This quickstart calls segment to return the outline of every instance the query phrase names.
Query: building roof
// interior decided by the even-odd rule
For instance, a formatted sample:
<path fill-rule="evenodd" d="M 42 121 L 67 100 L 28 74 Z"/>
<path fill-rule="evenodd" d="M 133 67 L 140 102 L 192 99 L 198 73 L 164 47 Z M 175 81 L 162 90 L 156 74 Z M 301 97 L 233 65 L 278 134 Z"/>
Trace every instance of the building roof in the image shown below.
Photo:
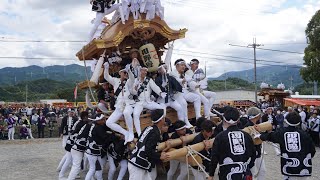
<path fill-rule="evenodd" d="M 263 96 L 267 95 L 276 96 L 288 96 L 291 94 L 288 92 L 286 92 L 282 89 L 268 88 L 265 88 L 261 89 L 259 93 L 258 94 L 258 95 Z"/>
<path fill-rule="evenodd" d="M 320 99 L 320 95 L 291 95 L 291 98 L 300 99 Z"/>

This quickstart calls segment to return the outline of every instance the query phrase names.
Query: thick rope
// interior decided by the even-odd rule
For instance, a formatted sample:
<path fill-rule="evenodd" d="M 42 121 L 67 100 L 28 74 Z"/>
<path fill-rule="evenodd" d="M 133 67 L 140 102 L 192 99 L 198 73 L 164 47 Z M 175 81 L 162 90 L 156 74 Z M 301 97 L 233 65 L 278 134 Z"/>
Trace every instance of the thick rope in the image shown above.
<path fill-rule="evenodd" d="M 211 161 L 211 160 L 200 153 L 192 149 L 191 146 L 186 146 L 186 147 L 188 151 L 187 155 L 186 153 L 186 158 L 187 168 L 189 167 L 188 158 L 190 155 L 197 164 L 198 166 L 198 172 L 199 170 L 199 169 L 203 172 L 205 173 L 206 177 L 209 177 L 209 175 L 202 166 L 203 165 L 199 163 L 194 156 L 194 154 L 198 155 L 205 159 L 209 161 Z M 188 180 L 189 180 L 190 176 L 189 169 L 187 169 L 188 171 Z"/>
<path fill-rule="evenodd" d="M 97 102 L 93 94 L 92 89 L 89 82 L 90 81 L 88 75 L 86 61 L 84 55 L 84 51 L 82 47 L 82 58 L 84 62 L 85 69 L 85 73 L 88 87 L 89 87 L 89 89 L 91 96 L 95 103 L 96 102 L 97 104 Z"/>

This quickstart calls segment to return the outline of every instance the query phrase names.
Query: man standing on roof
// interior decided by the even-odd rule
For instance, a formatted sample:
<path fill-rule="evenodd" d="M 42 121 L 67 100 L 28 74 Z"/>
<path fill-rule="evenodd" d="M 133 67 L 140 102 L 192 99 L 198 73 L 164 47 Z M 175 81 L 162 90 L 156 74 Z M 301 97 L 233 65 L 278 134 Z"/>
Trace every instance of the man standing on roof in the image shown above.
<path fill-rule="evenodd" d="M 120 4 L 115 4 L 116 0 L 90 0 L 90 4 L 92 4 L 92 11 L 95 11 L 96 13 L 96 17 L 94 20 L 93 26 L 89 34 L 88 42 L 90 42 L 93 38 L 98 28 L 101 23 L 103 18 L 107 15 L 112 13 L 114 11 L 119 8 Z"/>

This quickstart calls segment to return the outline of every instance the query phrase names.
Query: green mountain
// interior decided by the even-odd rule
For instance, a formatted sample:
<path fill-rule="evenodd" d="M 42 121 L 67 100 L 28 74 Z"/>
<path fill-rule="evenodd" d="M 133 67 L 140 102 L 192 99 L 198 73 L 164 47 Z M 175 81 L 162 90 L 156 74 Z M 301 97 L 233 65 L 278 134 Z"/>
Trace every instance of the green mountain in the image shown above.
<path fill-rule="evenodd" d="M 0 86 L 0 101 L 10 101 L 25 102 L 27 97 L 27 102 L 35 102 L 41 99 L 66 99 L 69 101 L 74 101 L 74 97 L 73 92 L 74 92 L 75 84 L 67 81 L 63 82 L 47 79 L 38 79 L 40 80 L 28 81 L 19 83 L 15 85 Z M 84 92 L 79 90 L 78 95 L 78 101 L 84 101 Z"/>
<path fill-rule="evenodd" d="M 58 81 L 66 82 L 75 84 L 76 82 L 80 82 L 85 80 L 86 79 L 85 72 L 85 68 L 82 66 L 75 64 L 71 64 L 73 65 L 60 66 L 56 65 L 54 66 L 42 67 L 36 66 L 32 66 L 17 68 L 8 67 L 6 68 L 0 69 L 0 86 L 13 85 L 15 85 L 19 83 L 27 81 L 31 81 L 41 79 L 48 79 Z M 91 77 L 91 74 L 90 67 L 87 68 L 88 76 Z"/>
<path fill-rule="evenodd" d="M 237 89 L 246 90 L 254 90 L 255 88 L 253 83 L 249 83 L 249 82 L 242 79 L 236 78 L 228 78 L 225 80 L 212 80 L 208 81 L 208 89 L 212 91 L 216 91 L 233 90 Z"/>
<path fill-rule="evenodd" d="M 264 66 L 262 67 L 257 67 L 257 79 L 258 85 L 259 87 L 261 82 L 264 82 L 268 84 L 273 85 L 273 87 L 276 87 L 279 83 L 283 83 L 286 87 L 287 88 L 291 87 L 291 84 L 294 87 L 300 84 L 304 83 L 304 82 L 301 77 L 299 71 L 301 67 L 297 66 Z M 250 70 L 228 72 L 222 75 L 217 78 L 209 78 L 212 80 L 223 80 L 230 77 L 234 77 L 242 79 L 252 83 L 254 82 L 254 70 L 252 69 L 248 69 Z"/>

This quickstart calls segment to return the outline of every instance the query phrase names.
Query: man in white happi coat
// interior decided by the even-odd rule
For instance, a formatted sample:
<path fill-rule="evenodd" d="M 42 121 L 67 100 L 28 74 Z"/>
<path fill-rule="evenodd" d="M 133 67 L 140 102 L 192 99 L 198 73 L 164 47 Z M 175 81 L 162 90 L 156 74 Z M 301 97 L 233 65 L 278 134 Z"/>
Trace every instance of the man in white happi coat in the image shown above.
<path fill-rule="evenodd" d="M 199 61 L 196 59 L 192 59 L 190 63 L 190 68 L 186 73 L 187 78 L 189 78 L 189 80 L 188 84 L 190 88 L 191 91 L 198 94 L 201 98 L 201 102 L 203 103 L 204 107 L 204 113 L 207 118 L 211 116 L 213 116 L 213 114 L 211 111 L 212 106 L 213 106 L 216 95 L 216 93 L 209 91 L 206 90 L 208 85 L 207 79 L 205 74 L 203 70 L 199 67 Z"/>
<path fill-rule="evenodd" d="M 114 92 L 114 96 L 116 100 L 115 105 L 115 110 L 111 115 L 106 122 L 106 125 L 111 129 L 124 135 L 125 137 L 125 143 L 133 141 L 134 138 L 133 133 L 133 123 L 131 113 L 129 114 L 124 115 L 124 112 L 129 112 L 124 110 L 126 107 L 131 108 L 131 106 L 136 103 L 133 99 L 129 99 L 130 93 L 129 89 L 134 87 L 133 86 L 134 80 L 135 80 L 133 75 L 129 68 L 130 65 L 127 65 L 126 68 L 119 71 L 120 78 L 111 77 L 109 73 L 109 64 L 107 61 L 104 65 L 105 68 L 104 73 L 104 78 L 113 86 Z M 125 121 L 128 128 L 128 132 L 119 125 L 116 122 L 120 119 L 123 114 L 125 118 Z"/>
<path fill-rule="evenodd" d="M 158 72 L 159 74 L 157 78 L 156 76 L 155 82 L 160 88 L 162 91 L 167 93 L 167 95 L 165 98 L 159 97 L 157 100 L 158 103 L 163 104 L 165 108 L 169 106 L 176 110 L 177 112 L 178 120 L 184 121 L 187 127 L 192 127 L 192 126 L 187 118 L 185 118 L 182 106 L 180 104 L 176 99 L 175 94 L 183 92 L 182 91 L 182 87 L 178 81 L 167 73 L 167 65 L 165 64 L 160 64 L 158 68 Z"/>
<path fill-rule="evenodd" d="M 151 78 L 147 77 L 147 73 L 148 69 L 145 67 L 141 67 L 139 71 L 139 73 L 138 78 L 136 78 L 134 83 L 134 87 L 132 90 L 132 97 L 136 102 L 136 104 L 130 109 L 129 107 L 128 110 L 130 112 L 125 112 L 131 114 L 133 111 L 133 115 L 134 123 L 138 136 L 140 136 L 141 132 L 140 121 L 140 115 L 144 108 L 151 110 L 159 109 L 163 109 L 163 106 L 151 100 L 151 94 L 153 90 L 157 95 L 158 95 L 163 98 L 167 97 L 166 96 L 166 93 L 161 91 L 161 90 L 155 83 Z"/>
<path fill-rule="evenodd" d="M 96 16 L 94 20 L 92 28 L 90 31 L 88 41 L 89 42 L 93 39 L 94 35 L 98 29 L 99 25 L 101 24 L 102 20 L 106 15 L 110 14 L 116 10 L 119 9 L 120 3 L 116 3 L 115 5 L 115 0 L 90 0 L 90 2 L 92 5 L 92 11 L 94 11 L 96 12 Z"/>
<path fill-rule="evenodd" d="M 185 76 L 186 63 L 183 59 L 179 59 L 174 62 L 176 69 L 175 69 L 169 74 L 174 77 L 175 77 L 177 81 L 181 84 L 182 88 L 182 93 L 177 93 L 175 96 L 176 100 L 179 102 L 183 109 L 184 115 L 184 119 L 188 119 L 188 112 L 187 101 L 190 102 L 191 102 L 195 105 L 194 106 L 196 116 L 196 120 L 197 119 L 201 117 L 201 99 L 199 95 L 193 92 L 189 92 L 187 84 L 188 84 L 187 79 Z"/>

